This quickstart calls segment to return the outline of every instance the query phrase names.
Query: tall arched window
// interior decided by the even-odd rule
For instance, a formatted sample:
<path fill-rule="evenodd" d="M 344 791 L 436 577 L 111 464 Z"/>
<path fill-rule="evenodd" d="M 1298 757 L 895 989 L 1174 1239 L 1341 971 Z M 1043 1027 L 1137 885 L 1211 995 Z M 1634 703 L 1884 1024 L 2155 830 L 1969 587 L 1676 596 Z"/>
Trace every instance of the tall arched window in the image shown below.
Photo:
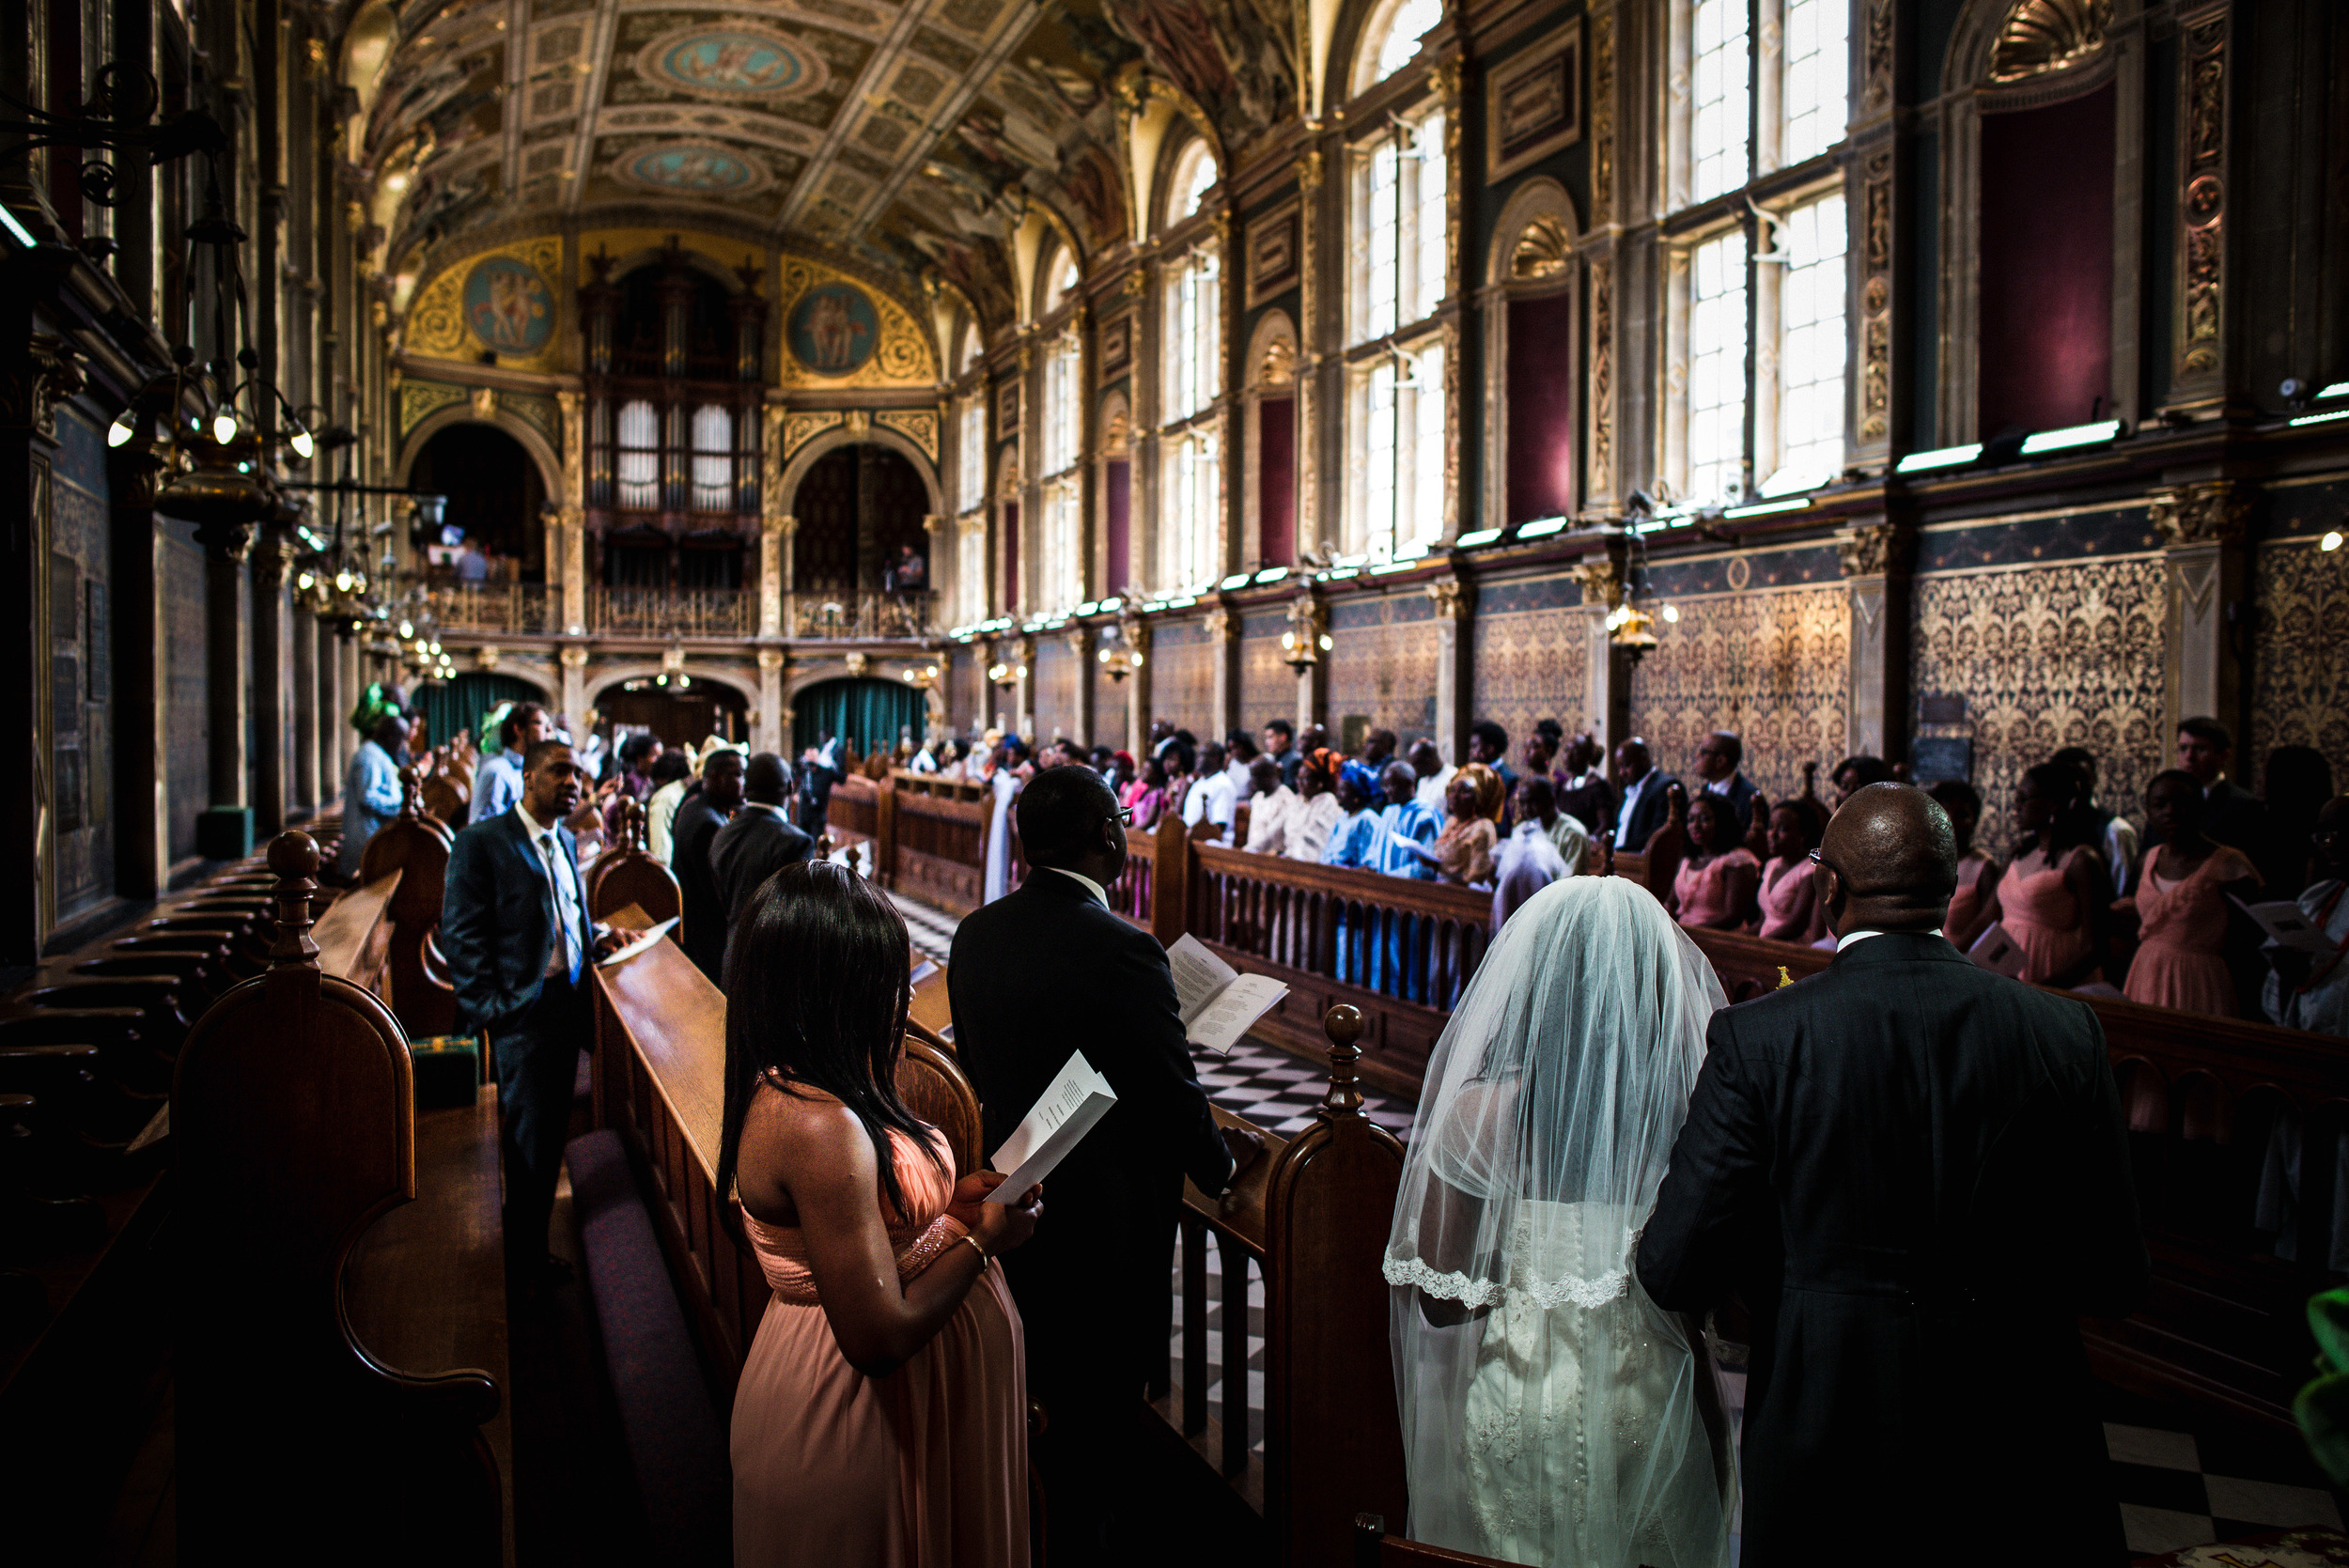
<path fill-rule="evenodd" d="M 1685 102 L 1669 108 L 1668 235 L 1675 250 L 1663 479 L 1684 499 L 1700 505 L 1735 505 L 1760 493 L 1788 494 L 1828 482 L 1843 468 L 1848 291 L 1843 174 L 1828 154 L 1843 140 L 1848 115 L 1849 0 L 1678 0 L 1673 15 L 1673 64 L 1689 84 Z"/>
<path fill-rule="evenodd" d="M 958 510 L 971 511 L 983 507 L 986 498 L 987 442 L 985 399 L 983 392 L 965 398 L 960 409 L 957 439 L 958 463 L 957 494 Z"/>
<path fill-rule="evenodd" d="M 734 506 L 733 474 L 733 422 L 730 411 L 720 405 L 704 405 L 694 411 L 691 427 L 692 510 L 699 511 L 731 511 Z"/>
<path fill-rule="evenodd" d="M 1447 201 L 1450 174 L 1445 149 L 1445 116 L 1440 102 L 1429 100 L 1397 116 L 1352 147 L 1352 269 L 1348 292 L 1348 340 L 1355 349 L 1348 387 L 1348 484 L 1344 537 L 1347 553 L 1378 562 L 1414 554 L 1440 536 L 1444 525 L 1445 341 L 1436 316 L 1448 288 Z"/>
<path fill-rule="evenodd" d="M 1400 71 L 1417 56 L 1423 38 L 1442 19 L 1441 0 L 1395 0 L 1374 13 L 1366 29 L 1354 77 L 1353 91 L 1357 94 Z"/>
<path fill-rule="evenodd" d="M 1193 137 L 1177 156 L 1169 183 L 1168 225 L 1177 224 L 1198 212 L 1205 195 L 1218 181 L 1220 173 L 1213 150 L 1204 139 Z"/>
<path fill-rule="evenodd" d="M 1048 315 L 1056 310 L 1074 293 L 1080 284 L 1080 271 L 1075 253 L 1065 245 L 1058 250 L 1050 269 L 1043 314 Z"/>
<path fill-rule="evenodd" d="M 1080 411 L 1081 342 L 1072 329 L 1052 342 L 1044 364 L 1041 446 L 1043 482 L 1038 587 L 1044 608 L 1065 609 L 1084 598 L 1081 549 Z"/>
<path fill-rule="evenodd" d="M 650 400 L 637 399 L 623 404 L 618 412 L 616 435 L 618 505 L 625 509 L 654 509 L 659 506 L 660 444 L 657 414 Z"/>
<path fill-rule="evenodd" d="M 1162 395 L 1164 470 L 1159 509 L 1159 567 L 1162 585 L 1171 591 L 1195 588 L 1213 579 L 1221 492 L 1219 435 L 1215 427 L 1215 405 L 1221 393 L 1221 288 L 1220 258 L 1212 245 L 1202 245 L 1173 264 L 1164 277 L 1164 383 Z"/>

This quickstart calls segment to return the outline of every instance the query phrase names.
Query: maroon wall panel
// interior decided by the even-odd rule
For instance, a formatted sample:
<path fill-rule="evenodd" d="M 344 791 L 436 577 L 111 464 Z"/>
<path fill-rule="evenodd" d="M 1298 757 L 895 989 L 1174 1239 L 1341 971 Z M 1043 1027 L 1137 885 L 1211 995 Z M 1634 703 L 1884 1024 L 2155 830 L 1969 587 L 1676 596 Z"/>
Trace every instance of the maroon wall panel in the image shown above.
<path fill-rule="evenodd" d="M 1018 503 L 1005 503 L 1001 513 L 1003 576 L 1003 598 L 997 608 L 998 616 L 1016 613 L 1020 604 L 1019 581 L 1019 510 Z"/>
<path fill-rule="evenodd" d="M 1104 597 L 1123 595 L 1131 579 L 1130 533 L 1130 461 L 1122 459 L 1107 463 L 1105 476 L 1105 525 L 1107 533 L 1107 576 L 1101 589 Z"/>
<path fill-rule="evenodd" d="M 2115 88 L 2109 84 L 2082 97 L 2030 110 L 1983 116 L 1981 124 L 1979 433 L 1986 439 L 2010 427 L 2031 430 L 2083 424 L 2110 411 Z"/>
<path fill-rule="evenodd" d="M 1262 566 L 1294 565 L 1296 482 L 1295 451 L 1295 398 L 1265 398 L 1259 402 L 1259 463 L 1258 487 Z"/>
<path fill-rule="evenodd" d="M 1537 298 L 1514 300 L 1508 303 L 1507 433 L 1508 437 L 1506 521 L 1568 514 L 1575 508 L 1573 297 L 1570 292 Z"/>

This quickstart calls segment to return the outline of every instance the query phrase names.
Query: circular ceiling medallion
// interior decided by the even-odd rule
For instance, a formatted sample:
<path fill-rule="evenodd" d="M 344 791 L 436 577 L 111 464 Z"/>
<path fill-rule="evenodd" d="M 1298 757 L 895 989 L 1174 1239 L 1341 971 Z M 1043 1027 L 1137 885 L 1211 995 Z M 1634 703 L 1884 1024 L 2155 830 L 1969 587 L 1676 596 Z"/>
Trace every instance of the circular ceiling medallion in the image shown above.
<path fill-rule="evenodd" d="M 466 278 L 461 291 L 465 321 L 484 347 L 500 355 L 533 356 L 545 347 L 554 328 L 553 295 L 540 273 L 526 263 L 507 256 L 492 256 L 475 264 Z"/>
<path fill-rule="evenodd" d="M 725 197 L 752 193 L 769 183 L 765 165 L 716 143 L 692 142 L 661 144 L 623 156 L 614 166 L 614 174 L 623 180 L 645 189 L 667 194 L 708 197 Z"/>
<path fill-rule="evenodd" d="M 795 303 L 786 320 L 785 340 L 795 357 L 808 369 L 821 375 L 850 375 L 869 361 L 880 338 L 880 321 L 873 303 L 863 291 L 845 283 L 826 283 L 807 291 Z"/>
<path fill-rule="evenodd" d="M 635 58 L 638 73 L 646 80 L 698 96 L 735 101 L 793 97 L 817 91 L 825 85 L 829 76 L 821 59 L 796 41 L 781 34 L 739 23 L 699 23 L 662 34 L 645 46 Z"/>

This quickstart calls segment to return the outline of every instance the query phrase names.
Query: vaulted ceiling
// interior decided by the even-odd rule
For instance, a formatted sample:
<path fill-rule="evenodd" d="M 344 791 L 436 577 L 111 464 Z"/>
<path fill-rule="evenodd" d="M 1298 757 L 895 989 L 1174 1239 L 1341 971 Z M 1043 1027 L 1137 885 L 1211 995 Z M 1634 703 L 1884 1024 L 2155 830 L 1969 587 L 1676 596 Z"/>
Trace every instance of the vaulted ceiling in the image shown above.
<path fill-rule="evenodd" d="M 1228 148 L 1240 148 L 1296 113 L 1295 70 L 1283 0 L 740 0 L 692 8 L 661 0 L 373 0 L 353 21 L 344 69 L 362 95 L 346 150 L 376 181 L 376 212 L 393 272 L 474 227 L 624 210 L 640 221 L 650 208 L 683 221 L 718 215 L 827 250 L 910 287 L 929 272 L 961 290 L 993 327 L 1013 318 L 1013 238 L 1034 203 L 1049 206 L 1088 257 L 1126 236 L 1130 221 L 1115 82 L 1146 76 L 1177 88 L 1206 113 Z"/>

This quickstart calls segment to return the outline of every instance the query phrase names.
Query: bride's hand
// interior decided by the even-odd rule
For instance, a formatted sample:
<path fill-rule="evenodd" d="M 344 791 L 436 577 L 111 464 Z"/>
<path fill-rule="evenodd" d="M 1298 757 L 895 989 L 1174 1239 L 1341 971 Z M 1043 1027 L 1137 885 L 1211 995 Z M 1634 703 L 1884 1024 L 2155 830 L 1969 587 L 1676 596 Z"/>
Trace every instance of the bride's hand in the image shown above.
<path fill-rule="evenodd" d="M 970 1231 L 978 1231 L 986 1197 L 1005 1179 L 1001 1173 L 983 1170 L 963 1177 L 957 1184 L 945 1212 Z"/>

